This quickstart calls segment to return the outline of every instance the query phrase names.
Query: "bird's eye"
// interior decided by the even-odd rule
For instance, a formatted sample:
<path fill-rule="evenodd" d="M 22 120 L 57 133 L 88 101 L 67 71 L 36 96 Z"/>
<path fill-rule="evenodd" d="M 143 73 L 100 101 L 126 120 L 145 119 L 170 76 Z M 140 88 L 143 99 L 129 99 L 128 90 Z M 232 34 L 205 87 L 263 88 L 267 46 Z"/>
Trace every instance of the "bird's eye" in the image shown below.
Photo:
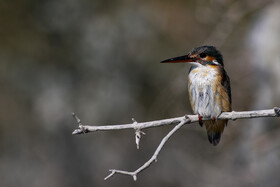
<path fill-rule="evenodd" d="M 202 58 L 205 58 L 207 55 L 205 53 L 201 53 L 199 56 Z"/>

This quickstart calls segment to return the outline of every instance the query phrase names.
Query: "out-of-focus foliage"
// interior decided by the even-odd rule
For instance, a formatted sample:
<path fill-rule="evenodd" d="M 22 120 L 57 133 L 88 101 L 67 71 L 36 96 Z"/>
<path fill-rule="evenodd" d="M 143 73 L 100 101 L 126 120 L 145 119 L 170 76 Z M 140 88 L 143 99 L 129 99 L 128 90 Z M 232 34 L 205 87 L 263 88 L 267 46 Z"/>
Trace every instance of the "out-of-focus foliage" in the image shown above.
<path fill-rule="evenodd" d="M 270 108 L 280 105 L 279 97 L 280 93 L 280 41 L 280 4 L 265 0 L 249 1 L 216 0 L 164 1 L 129 1 L 53 0 L 16 0 L 12 1 L 2 0 L 0 4 L 0 159 L 1 186 L 123 186 L 279 186 L 280 128 L 278 119 L 266 119 L 244 120 L 230 122 L 224 133 L 220 144 L 216 147 L 211 146 L 208 142 L 205 130 L 196 125 L 184 127 L 170 139 L 159 156 L 159 161 L 140 174 L 136 183 L 128 177 L 122 176 L 114 177 L 107 182 L 102 179 L 108 174 L 107 169 L 114 168 L 134 170 L 150 157 L 163 136 L 168 132 L 169 128 L 148 129 L 141 141 L 140 150 L 135 149 L 133 132 L 129 131 L 95 133 L 77 136 L 70 135 L 76 125 L 71 116 L 71 112 L 76 112 L 85 124 L 99 125 L 129 123 L 132 117 L 139 121 L 145 121 L 180 116 L 191 112 L 188 100 L 186 75 L 190 66 L 182 64 L 159 64 L 162 59 L 185 54 L 192 48 L 205 44 L 216 45 L 224 55 L 225 67 L 231 79 L 234 110 L 244 110 Z"/>

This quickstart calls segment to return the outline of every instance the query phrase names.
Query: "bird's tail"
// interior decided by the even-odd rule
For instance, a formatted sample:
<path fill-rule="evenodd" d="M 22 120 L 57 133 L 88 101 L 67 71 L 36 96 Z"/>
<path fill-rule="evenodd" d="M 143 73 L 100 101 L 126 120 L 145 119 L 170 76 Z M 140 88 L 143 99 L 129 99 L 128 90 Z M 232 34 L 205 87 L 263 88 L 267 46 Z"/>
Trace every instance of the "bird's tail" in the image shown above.
<path fill-rule="evenodd" d="M 218 145 L 219 141 L 220 141 L 221 135 L 223 131 L 226 124 L 227 124 L 227 120 L 218 120 L 214 121 L 210 120 L 204 122 L 206 127 L 208 138 L 209 142 L 215 146 Z"/>

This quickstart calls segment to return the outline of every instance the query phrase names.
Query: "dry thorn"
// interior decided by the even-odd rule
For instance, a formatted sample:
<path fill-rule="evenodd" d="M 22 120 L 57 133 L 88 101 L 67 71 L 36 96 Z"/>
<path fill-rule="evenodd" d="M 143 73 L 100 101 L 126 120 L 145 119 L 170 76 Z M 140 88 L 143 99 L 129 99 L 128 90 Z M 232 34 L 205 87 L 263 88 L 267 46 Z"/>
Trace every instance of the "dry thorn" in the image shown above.
<path fill-rule="evenodd" d="M 141 134 L 145 135 L 145 133 L 139 129 L 136 129 L 135 134 L 135 140 L 137 149 L 139 149 L 140 140 L 141 138 Z"/>
<path fill-rule="evenodd" d="M 137 127 L 138 122 L 133 118 L 132 117 L 133 124 L 135 127 L 134 126 L 135 132 L 135 141 L 137 149 L 139 149 L 140 140 L 141 138 L 141 134 L 145 135 L 146 134 L 142 131 L 140 130 L 142 129 Z"/>

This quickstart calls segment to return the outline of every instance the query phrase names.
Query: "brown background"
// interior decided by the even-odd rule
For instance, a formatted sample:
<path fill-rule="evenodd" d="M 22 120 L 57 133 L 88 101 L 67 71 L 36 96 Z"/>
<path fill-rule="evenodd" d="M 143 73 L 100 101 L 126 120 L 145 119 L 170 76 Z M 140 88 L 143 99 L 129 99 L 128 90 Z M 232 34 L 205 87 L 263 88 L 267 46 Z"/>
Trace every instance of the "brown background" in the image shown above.
<path fill-rule="evenodd" d="M 0 175 L 1 186 L 60 186 L 188 186 L 280 186 L 280 137 L 279 119 L 260 119 L 231 121 L 225 131 L 219 146 L 214 147 L 209 144 L 205 131 L 196 124 L 181 128 L 167 143 L 158 157 L 158 162 L 140 174 L 136 183 L 131 177 L 117 175 L 107 181 L 103 181 L 110 168 L 133 170 L 148 160 L 164 135 L 171 129 L 167 127 L 145 130 L 146 134 L 141 141 L 140 150 L 137 150 L 134 141 L 134 132 L 130 130 L 115 132 L 100 132 L 77 136 L 71 136 L 72 131 L 77 127 L 71 116 L 71 112 L 76 112 L 86 125 L 97 125 L 130 123 L 132 117 L 139 121 L 146 121 L 174 117 L 192 113 L 188 100 L 186 75 L 190 66 L 183 64 L 160 64 L 160 60 L 185 54 L 192 48 L 205 44 L 215 45 L 224 55 L 225 67 L 231 79 L 233 103 L 233 110 L 247 110 L 271 108 L 280 104 L 279 98 L 280 94 L 280 4 L 265 0 L 209 0 L 143 1 L 44 0 L 40 1 L 30 0 L 1 0 L 0 5 Z"/>

